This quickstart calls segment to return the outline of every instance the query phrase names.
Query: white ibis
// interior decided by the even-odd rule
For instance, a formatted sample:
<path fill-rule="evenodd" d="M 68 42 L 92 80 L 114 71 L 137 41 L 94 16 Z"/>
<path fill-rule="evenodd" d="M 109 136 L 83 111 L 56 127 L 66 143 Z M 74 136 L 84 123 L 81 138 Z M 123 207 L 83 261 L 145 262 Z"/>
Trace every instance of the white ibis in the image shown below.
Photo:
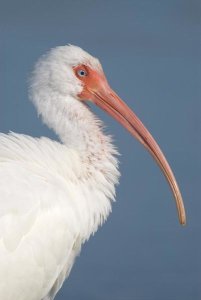
<path fill-rule="evenodd" d="M 30 96 L 44 122 L 55 131 L 61 142 L 54 141 L 44 137 L 36 138 L 16 133 L 0 134 L 0 300 L 53 300 L 56 294 L 69 274 L 76 256 L 79 252 L 82 244 L 89 238 L 106 219 L 111 211 L 111 204 L 115 196 L 115 186 L 118 181 L 119 175 L 115 149 L 112 144 L 110 137 L 104 134 L 101 123 L 86 105 L 86 100 L 93 102 L 109 114 L 120 123 L 138 140 L 147 148 L 162 170 L 171 188 L 176 201 L 180 223 L 185 225 L 185 212 L 181 194 L 172 171 L 159 147 L 151 135 L 134 113 L 117 95 L 110 87 L 103 72 L 100 62 L 80 48 L 70 45 L 54 48 L 39 60 L 35 67 L 31 81 Z"/>

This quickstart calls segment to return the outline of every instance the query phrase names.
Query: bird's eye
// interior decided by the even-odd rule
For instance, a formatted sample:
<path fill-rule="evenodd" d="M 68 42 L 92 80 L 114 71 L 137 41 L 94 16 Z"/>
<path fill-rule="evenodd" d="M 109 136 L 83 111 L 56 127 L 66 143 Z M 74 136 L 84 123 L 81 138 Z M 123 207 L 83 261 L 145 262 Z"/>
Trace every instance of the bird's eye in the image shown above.
<path fill-rule="evenodd" d="M 87 72 L 85 70 L 81 69 L 80 68 L 77 72 L 78 76 L 83 77 L 87 76 Z"/>

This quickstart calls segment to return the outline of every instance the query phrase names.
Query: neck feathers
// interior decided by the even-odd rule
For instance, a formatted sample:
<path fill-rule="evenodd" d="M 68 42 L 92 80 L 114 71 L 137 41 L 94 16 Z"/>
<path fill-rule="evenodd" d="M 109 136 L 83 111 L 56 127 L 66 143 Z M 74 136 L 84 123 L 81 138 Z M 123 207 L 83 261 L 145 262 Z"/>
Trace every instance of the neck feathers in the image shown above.
<path fill-rule="evenodd" d="M 111 138 L 103 133 L 102 124 L 84 103 L 70 96 L 64 96 L 53 91 L 49 92 L 41 91 L 39 89 L 32 93 L 31 97 L 37 109 L 39 115 L 41 115 L 43 122 L 57 134 L 62 143 L 66 145 L 66 147 L 76 150 L 80 155 L 90 174 L 94 170 L 101 170 L 104 174 L 106 169 L 110 166 L 109 161 L 116 171 L 116 177 L 118 173 L 117 168 L 117 159 L 114 157 L 118 154 L 111 141 Z"/>

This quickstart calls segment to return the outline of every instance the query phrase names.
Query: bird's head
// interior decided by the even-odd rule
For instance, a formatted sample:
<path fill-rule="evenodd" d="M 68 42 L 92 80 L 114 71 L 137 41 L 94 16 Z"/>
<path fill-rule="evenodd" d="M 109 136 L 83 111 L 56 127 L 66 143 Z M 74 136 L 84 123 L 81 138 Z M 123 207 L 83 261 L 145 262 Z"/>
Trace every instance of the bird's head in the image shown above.
<path fill-rule="evenodd" d="M 165 157 L 160 148 L 152 136 L 143 124 L 135 114 L 120 98 L 111 88 L 108 83 L 100 63 L 98 60 L 80 48 L 71 45 L 54 48 L 38 62 L 35 69 L 32 84 L 32 90 L 35 93 L 45 93 L 43 97 L 31 97 L 35 99 L 40 99 L 46 97 L 45 89 L 49 91 L 49 93 L 55 93 L 58 95 L 70 96 L 76 100 L 83 102 L 89 100 L 105 111 L 120 123 L 125 128 L 148 150 L 163 172 L 170 186 L 175 198 L 178 211 L 179 220 L 182 225 L 186 223 L 185 211 L 181 194 L 173 173 Z M 41 107 L 41 103 L 36 103 L 36 106 Z"/>

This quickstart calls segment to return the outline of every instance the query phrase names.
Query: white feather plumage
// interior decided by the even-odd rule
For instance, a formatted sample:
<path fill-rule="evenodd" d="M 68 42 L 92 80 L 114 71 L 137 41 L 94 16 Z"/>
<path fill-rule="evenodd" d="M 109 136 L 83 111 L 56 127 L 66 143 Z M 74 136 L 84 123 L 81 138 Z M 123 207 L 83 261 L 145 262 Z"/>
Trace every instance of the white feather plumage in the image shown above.
<path fill-rule="evenodd" d="M 44 122 L 58 134 L 61 143 L 43 137 L 38 139 L 29 136 L 12 133 L 8 134 L 0 134 L 0 267 L 0 299 L 5 300 L 52 300 L 70 271 L 76 256 L 80 250 L 81 246 L 106 218 L 111 210 L 111 203 L 115 195 L 115 188 L 119 175 L 115 150 L 109 137 L 103 134 L 101 122 L 96 118 L 86 105 L 77 99 L 77 95 L 82 89 L 82 85 L 72 72 L 72 66 L 77 64 L 84 63 L 98 70 L 102 68 L 99 62 L 80 48 L 71 45 L 56 48 L 52 50 L 37 63 L 31 81 L 30 96 Z"/>

